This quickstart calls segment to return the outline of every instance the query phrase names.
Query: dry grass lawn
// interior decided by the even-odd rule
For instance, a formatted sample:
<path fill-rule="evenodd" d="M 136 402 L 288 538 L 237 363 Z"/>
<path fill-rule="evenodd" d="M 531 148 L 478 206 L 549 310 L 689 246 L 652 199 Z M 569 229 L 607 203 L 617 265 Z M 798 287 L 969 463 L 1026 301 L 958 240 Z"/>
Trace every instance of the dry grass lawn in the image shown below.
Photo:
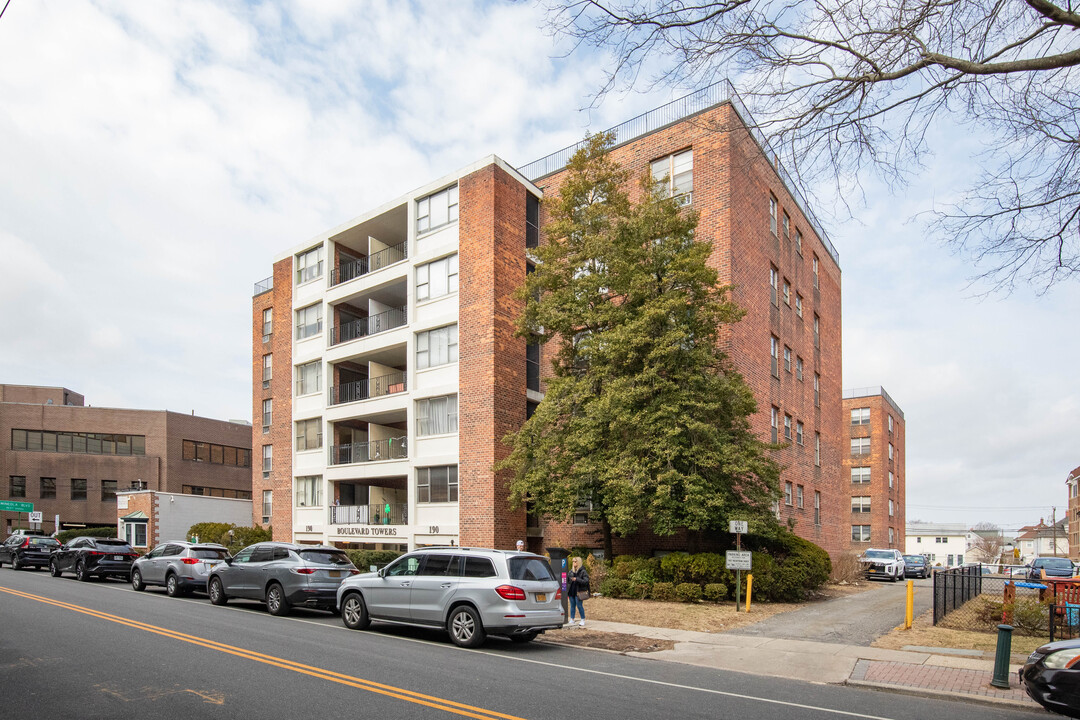
<path fill-rule="evenodd" d="M 874 641 L 871 646 L 882 648 L 899 650 L 907 646 L 935 647 L 980 650 L 993 654 L 996 650 L 997 634 L 953 629 L 933 625 L 932 610 L 915 618 L 911 631 L 899 627 Z M 1041 645 L 1047 642 L 1046 638 L 1023 636 L 1013 633 L 1011 651 L 1015 654 L 1028 654 Z"/>

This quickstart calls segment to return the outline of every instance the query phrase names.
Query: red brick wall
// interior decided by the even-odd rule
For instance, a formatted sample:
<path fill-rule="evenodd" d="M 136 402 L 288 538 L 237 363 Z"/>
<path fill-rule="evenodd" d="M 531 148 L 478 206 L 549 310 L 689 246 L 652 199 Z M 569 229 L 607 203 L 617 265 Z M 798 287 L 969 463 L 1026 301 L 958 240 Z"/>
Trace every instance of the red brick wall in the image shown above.
<path fill-rule="evenodd" d="M 859 550 L 869 547 L 892 547 L 904 551 L 906 517 L 905 424 L 903 419 L 882 395 L 843 399 L 843 416 L 846 434 L 843 456 L 844 479 L 848 488 L 850 525 L 871 525 L 871 538 L 869 543 L 852 543 L 852 549 Z M 853 458 L 850 451 L 850 438 L 871 438 L 871 452 L 869 456 Z M 854 496 L 871 497 L 871 513 L 850 513 L 850 498 Z M 867 484 L 851 484 L 851 467 L 870 467 L 871 482 Z M 850 425 L 851 409 L 870 408 L 870 425 Z M 890 443 L 894 446 L 894 459 L 890 462 L 887 449 Z M 889 489 L 888 474 L 891 470 L 894 475 L 893 487 Z M 893 431 L 889 434 L 887 418 L 893 416 Z M 894 529 L 894 543 L 889 543 L 889 528 Z M 893 500 L 894 514 L 889 517 L 889 500 Z"/>
<path fill-rule="evenodd" d="M 146 514 L 148 518 L 147 527 L 147 548 L 153 548 L 162 540 L 158 534 L 159 517 L 158 512 L 157 493 L 152 491 L 128 495 L 128 507 L 124 510 L 116 510 L 117 520 L 121 517 L 140 511 Z"/>

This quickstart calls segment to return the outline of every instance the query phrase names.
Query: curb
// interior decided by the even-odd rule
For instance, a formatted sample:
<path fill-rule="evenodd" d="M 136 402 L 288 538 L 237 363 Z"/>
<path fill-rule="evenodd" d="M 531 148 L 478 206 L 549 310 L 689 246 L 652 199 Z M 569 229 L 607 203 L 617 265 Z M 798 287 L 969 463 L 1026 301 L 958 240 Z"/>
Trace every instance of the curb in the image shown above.
<path fill-rule="evenodd" d="M 860 680 L 849 679 L 842 684 L 849 686 L 912 696 L 973 703 L 999 707 L 1007 707 L 1028 710 L 1045 713 L 1044 709 L 1033 701 L 1019 701 L 1006 698 L 952 692 L 926 688 L 919 688 Z"/>

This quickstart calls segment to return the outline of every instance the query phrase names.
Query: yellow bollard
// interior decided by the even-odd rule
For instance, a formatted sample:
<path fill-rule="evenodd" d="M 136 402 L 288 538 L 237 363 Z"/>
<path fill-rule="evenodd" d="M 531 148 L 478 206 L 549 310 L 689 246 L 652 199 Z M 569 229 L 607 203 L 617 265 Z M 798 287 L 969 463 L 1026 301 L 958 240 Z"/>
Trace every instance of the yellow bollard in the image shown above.
<path fill-rule="evenodd" d="M 912 579 L 907 582 L 907 588 L 906 609 L 904 629 L 909 630 L 912 628 L 913 622 L 914 596 L 914 583 Z"/>
<path fill-rule="evenodd" d="M 747 577 L 746 598 L 745 607 L 745 612 L 749 613 L 751 604 L 752 574 L 748 574 Z"/>

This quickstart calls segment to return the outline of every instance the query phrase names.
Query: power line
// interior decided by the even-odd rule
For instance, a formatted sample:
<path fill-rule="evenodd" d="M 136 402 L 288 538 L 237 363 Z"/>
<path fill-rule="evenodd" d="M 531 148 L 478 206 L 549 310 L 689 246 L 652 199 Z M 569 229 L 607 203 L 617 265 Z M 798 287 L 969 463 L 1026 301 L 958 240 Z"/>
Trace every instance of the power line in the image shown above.
<path fill-rule="evenodd" d="M 7 0 L 3 8 L 4 9 L 0 9 L 0 19 L 2 19 L 2 17 L 7 8 L 11 1 L 12 0 Z"/>
<path fill-rule="evenodd" d="M 1033 510 L 1044 509 L 1054 507 L 1050 505 L 1030 506 L 973 506 L 965 505 L 961 506 L 955 505 L 941 506 L 909 504 L 905 506 L 909 508 L 926 509 L 965 510 L 999 510 L 1003 511 L 1012 510 Z"/>

